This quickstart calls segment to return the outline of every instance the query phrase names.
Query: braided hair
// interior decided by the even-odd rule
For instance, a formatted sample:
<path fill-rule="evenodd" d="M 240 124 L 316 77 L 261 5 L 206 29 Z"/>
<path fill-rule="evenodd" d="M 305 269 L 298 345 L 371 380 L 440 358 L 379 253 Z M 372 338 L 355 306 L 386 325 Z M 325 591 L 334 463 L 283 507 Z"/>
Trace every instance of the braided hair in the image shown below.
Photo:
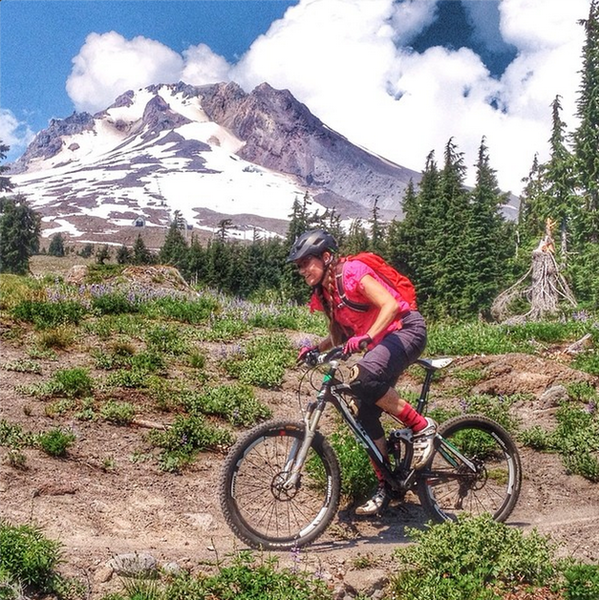
<path fill-rule="evenodd" d="M 345 342 L 352 334 L 344 326 L 337 322 L 335 315 L 337 308 L 334 300 L 337 289 L 336 277 L 340 263 L 339 256 L 334 256 L 326 268 L 322 281 L 314 287 L 314 291 L 323 307 L 328 323 L 329 335 L 331 340 L 334 345 L 339 345 Z M 328 296 L 328 300 L 325 296 L 324 292 L 325 288 Z"/>

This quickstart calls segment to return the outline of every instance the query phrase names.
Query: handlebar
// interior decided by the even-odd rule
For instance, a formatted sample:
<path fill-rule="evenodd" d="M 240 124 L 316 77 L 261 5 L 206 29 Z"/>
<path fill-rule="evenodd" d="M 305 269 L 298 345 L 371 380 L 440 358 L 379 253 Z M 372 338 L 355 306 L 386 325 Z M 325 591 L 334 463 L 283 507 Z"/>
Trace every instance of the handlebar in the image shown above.
<path fill-rule="evenodd" d="M 320 353 L 316 350 L 309 351 L 303 360 L 304 364 L 313 367 L 331 362 L 332 360 L 339 359 L 346 360 L 351 355 L 344 353 L 344 346 L 337 346 L 326 352 Z"/>

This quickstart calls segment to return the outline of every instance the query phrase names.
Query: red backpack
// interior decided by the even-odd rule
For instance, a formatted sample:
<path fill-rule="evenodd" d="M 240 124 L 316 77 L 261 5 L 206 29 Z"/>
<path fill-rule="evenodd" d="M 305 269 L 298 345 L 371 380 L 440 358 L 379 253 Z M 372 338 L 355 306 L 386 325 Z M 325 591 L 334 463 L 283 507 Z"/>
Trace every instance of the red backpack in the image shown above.
<path fill-rule="evenodd" d="M 343 284 L 342 269 L 342 265 L 344 261 L 358 260 L 373 269 L 377 275 L 391 287 L 397 291 L 403 300 L 407 302 L 412 310 L 417 310 L 416 294 L 414 286 L 408 277 L 400 273 L 390 265 L 382 258 L 376 254 L 368 252 L 360 252 L 360 253 L 342 258 L 339 263 L 336 277 L 337 289 L 341 300 L 345 305 L 354 310 L 361 312 L 365 312 L 372 307 L 368 304 L 359 303 L 351 300 L 346 296 Z"/>

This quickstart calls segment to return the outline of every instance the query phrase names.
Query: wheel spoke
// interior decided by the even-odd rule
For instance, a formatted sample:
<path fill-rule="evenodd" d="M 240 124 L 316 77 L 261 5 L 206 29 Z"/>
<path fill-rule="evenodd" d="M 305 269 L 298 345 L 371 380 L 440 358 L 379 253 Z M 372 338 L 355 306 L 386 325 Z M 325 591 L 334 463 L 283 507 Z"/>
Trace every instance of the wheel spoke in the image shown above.
<path fill-rule="evenodd" d="M 283 485 L 288 479 L 290 462 L 303 437 L 303 429 L 279 424 L 266 424 L 253 430 L 237 444 L 226 461 L 221 496 L 221 504 L 228 523 L 239 537 L 253 546 L 273 549 L 305 544 L 316 538 L 326 527 L 335 514 L 338 503 L 340 483 L 337 459 L 319 433 L 309 451 L 303 470 L 297 483 L 288 489 Z"/>

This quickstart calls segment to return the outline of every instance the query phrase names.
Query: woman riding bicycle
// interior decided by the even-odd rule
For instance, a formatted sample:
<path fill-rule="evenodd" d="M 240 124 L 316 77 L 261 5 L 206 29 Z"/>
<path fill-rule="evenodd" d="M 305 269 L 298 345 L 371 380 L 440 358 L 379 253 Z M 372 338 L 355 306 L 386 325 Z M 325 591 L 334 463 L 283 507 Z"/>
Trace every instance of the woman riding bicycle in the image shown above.
<path fill-rule="evenodd" d="M 434 421 L 421 415 L 407 402 L 398 395 L 394 387 L 401 373 L 420 356 L 426 346 L 426 326 L 423 318 L 417 310 L 411 310 L 407 302 L 370 267 L 359 260 L 343 261 L 337 256 L 338 248 L 333 236 L 322 230 L 307 231 L 296 239 L 287 260 L 295 263 L 306 282 L 313 290 L 309 308 L 324 312 L 328 319 L 329 335 L 315 346 L 302 348 L 297 359 L 302 361 L 309 352 L 323 352 L 343 342 L 346 354 L 367 350 L 350 372 L 350 387 L 360 402 L 358 417 L 382 454 L 387 460 L 387 445 L 380 419 L 383 411 L 396 417 L 412 430 L 414 455 L 412 466 L 417 470 L 426 464 L 432 452 L 436 428 Z M 387 505 L 389 500 L 382 474 L 375 466 L 375 473 L 379 482 L 378 487 L 372 498 L 355 510 L 357 515 L 370 515 L 381 512 Z M 347 297 L 352 301 L 368 305 L 366 312 L 355 310 L 342 300 Z M 336 284 L 339 277 L 343 278 L 343 299 Z"/>

